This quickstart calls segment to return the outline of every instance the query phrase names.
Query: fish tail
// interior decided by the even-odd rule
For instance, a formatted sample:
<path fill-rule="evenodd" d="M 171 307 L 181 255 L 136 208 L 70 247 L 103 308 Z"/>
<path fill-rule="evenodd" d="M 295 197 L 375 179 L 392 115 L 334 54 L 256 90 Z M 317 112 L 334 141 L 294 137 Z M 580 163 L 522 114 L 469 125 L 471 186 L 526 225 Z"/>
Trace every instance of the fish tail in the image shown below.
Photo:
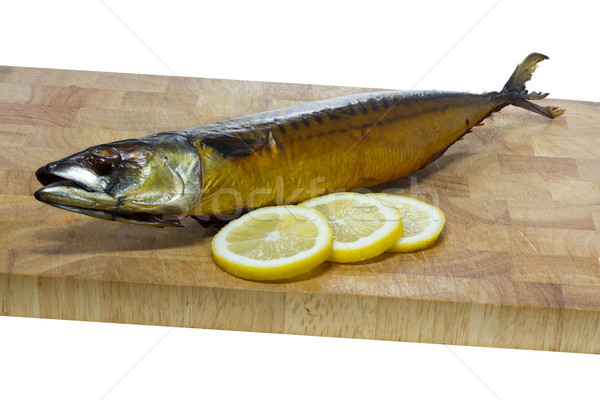
<path fill-rule="evenodd" d="M 543 107 L 528 101 L 531 100 L 537 100 L 544 99 L 549 93 L 535 92 L 529 93 L 525 87 L 525 83 L 530 80 L 533 73 L 536 69 L 539 62 L 549 58 L 541 53 L 532 53 L 525 58 L 522 63 L 518 65 L 506 83 L 500 94 L 509 96 L 508 103 L 548 117 L 553 119 L 563 114 L 565 110 L 561 108 L 549 106 Z"/>

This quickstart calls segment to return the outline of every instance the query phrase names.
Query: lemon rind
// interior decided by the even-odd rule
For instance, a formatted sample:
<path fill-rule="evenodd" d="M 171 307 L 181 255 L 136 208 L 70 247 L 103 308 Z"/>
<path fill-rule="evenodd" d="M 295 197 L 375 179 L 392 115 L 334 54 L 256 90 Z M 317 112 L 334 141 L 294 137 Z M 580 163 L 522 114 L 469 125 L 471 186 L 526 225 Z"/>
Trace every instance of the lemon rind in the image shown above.
<path fill-rule="evenodd" d="M 255 280 L 277 280 L 286 279 L 309 271 L 326 261 L 331 253 L 333 242 L 333 235 L 326 218 L 316 210 L 311 208 L 298 206 L 276 206 L 274 207 L 267 207 L 255 210 L 231 222 L 219 231 L 212 240 L 211 247 L 214 261 L 221 269 L 230 274 L 244 279 Z M 234 253 L 227 249 L 228 243 L 225 239 L 228 233 L 234 228 L 243 224 L 248 218 L 267 213 L 292 213 L 296 211 L 304 217 L 314 218 L 318 222 L 319 233 L 316 238 L 315 246 L 308 250 L 298 253 L 293 256 L 281 258 L 274 262 L 268 262 L 261 260 L 257 260 Z"/>
<path fill-rule="evenodd" d="M 430 224 L 424 231 L 416 235 L 409 237 L 402 237 L 386 251 L 391 252 L 411 252 L 424 249 L 430 246 L 437 241 L 445 225 L 445 215 L 439 208 L 420 200 L 411 197 L 385 193 L 375 193 L 370 195 L 382 200 L 392 202 L 402 199 L 403 204 L 407 203 L 415 206 L 422 210 L 434 215 L 434 224 Z"/>
<path fill-rule="evenodd" d="M 333 242 L 333 250 L 328 259 L 329 261 L 343 263 L 364 261 L 364 260 L 375 257 L 383 253 L 396 243 L 402 235 L 403 229 L 400 213 L 394 209 L 379 208 L 386 217 L 384 225 L 386 229 L 380 229 L 377 233 L 350 243 Z M 333 201 L 343 199 L 344 196 L 349 196 L 358 197 L 362 201 L 379 207 L 379 203 L 366 195 L 354 192 L 339 192 L 311 199 L 303 202 L 298 205 L 308 207 L 313 207 Z"/>

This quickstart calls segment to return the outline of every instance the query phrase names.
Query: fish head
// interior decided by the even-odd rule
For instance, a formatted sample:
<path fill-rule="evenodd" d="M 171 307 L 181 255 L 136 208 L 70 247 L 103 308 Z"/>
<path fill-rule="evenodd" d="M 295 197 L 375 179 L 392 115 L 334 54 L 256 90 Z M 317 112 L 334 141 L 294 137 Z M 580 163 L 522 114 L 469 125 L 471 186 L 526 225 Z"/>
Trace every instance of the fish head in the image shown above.
<path fill-rule="evenodd" d="M 201 170 L 199 154 L 192 144 L 183 136 L 172 133 L 155 135 L 137 139 L 132 139 L 98 145 L 46 165 L 37 170 L 36 177 L 45 186 L 33 194 L 37 200 L 64 209 L 103 219 L 162 227 L 167 226 L 181 226 L 177 215 L 186 215 L 192 210 L 199 196 L 201 187 Z"/>

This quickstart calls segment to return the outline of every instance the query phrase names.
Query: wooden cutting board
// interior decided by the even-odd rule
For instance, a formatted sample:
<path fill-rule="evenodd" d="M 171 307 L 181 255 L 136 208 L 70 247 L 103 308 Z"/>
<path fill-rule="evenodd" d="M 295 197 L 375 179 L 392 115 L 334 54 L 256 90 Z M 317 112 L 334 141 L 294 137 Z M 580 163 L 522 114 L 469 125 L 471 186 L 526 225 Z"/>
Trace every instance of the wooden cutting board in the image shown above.
<path fill-rule="evenodd" d="M 445 229 L 435 247 L 412 254 L 386 254 L 367 262 L 346 265 L 327 263 L 296 279 L 273 283 L 243 281 L 223 272 L 212 261 L 209 245 L 215 229 L 204 229 L 191 219 L 185 221 L 185 229 L 159 229 L 104 221 L 60 210 L 35 201 L 31 194 L 40 187 L 33 174 L 37 167 L 95 144 L 208 123 L 232 117 L 340 95 L 363 92 L 367 89 L 6 67 L 0 70 L 0 315 L 8 315 L 392 340 L 600 353 L 600 104 L 556 99 L 545 103 L 567 108 L 566 114 L 555 121 L 509 106 L 451 148 L 445 156 L 418 173 L 380 187 L 438 204 L 448 217 Z"/>

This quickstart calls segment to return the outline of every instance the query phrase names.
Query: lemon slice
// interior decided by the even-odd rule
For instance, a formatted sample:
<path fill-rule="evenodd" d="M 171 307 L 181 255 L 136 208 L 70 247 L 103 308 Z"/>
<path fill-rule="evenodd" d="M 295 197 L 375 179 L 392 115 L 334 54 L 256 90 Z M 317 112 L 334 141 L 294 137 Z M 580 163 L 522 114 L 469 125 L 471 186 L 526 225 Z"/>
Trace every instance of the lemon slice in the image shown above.
<path fill-rule="evenodd" d="M 278 206 L 258 209 L 244 215 L 228 224 L 217 233 L 212 242 L 213 257 L 217 265 L 225 271 L 237 277 L 254 280 L 274 280 L 288 278 L 309 271 L 326 260 L 331 252 L 333 237 L 326 218 L 311 208 L 292 206 Z"/>
<path fill-rule="evenodd" d="M 390 194 L 372 194 L 371 196 L 380 199 L 383 204 L 387 204 L 400 212 L 404 228 L 404 235 L 387 251 L 398 252 L 410 252 L 423 249 L 433 244 L 439 236 L 445 223 L 445 216 L 441 210 L 427 203 L 409 197 Z"/>
<path fill-rule="evenodd" d="M 329 224 L 333 232 L 333 250 L 329 258 L 330 261 L 341 262 L 354 262 L 364 260 L 379 255 L 395 244 L 402 234 L 402 223 L 399 212 L 394 208 L 382 204 L 379 200 L 363 194 L 355 193 L 334 193 L 302 202 L 300 206 L 312 207 L 321 213 L 329 220 Z"/>

